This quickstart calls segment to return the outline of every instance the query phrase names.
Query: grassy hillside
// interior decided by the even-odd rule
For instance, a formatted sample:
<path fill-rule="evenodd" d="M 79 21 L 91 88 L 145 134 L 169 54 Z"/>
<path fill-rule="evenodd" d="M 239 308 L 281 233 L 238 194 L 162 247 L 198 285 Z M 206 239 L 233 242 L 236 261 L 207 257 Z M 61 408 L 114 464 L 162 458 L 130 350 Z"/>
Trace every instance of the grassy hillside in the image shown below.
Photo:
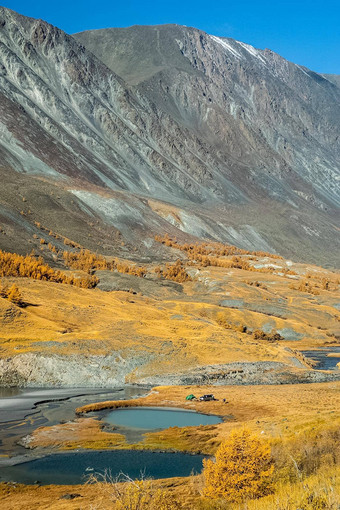
<path fill-rule="evenodd" d="M 22 277 L 4 276 L 0 282 L 4 289 L 16 284 L 21 294 L 23 306 L 18 306 L 2 295 L 0 299 L 0 342 L 2 358 L 30 353 L 61 356 L 80 355 L 104 356 L 113 351 L 127 359 L 132 351 L 146 359 L 126 374 L 126 381 L 131 382 L 159 374 L 184 373 L 197 367 L 219 365 L 236 362 L 283 362 L 296 371 L 312 366 L 298 351 L 339 344 L 338 274 L 315 266 L 296 264 L 278 257 L 256 252 L 251 253 L 232 249 L 223 254 L 218 246 L 213 247 L 212 255 L 206 256 L 207 247 L 198 244 L 201 255 L 182 246 L 166 242 L 165 247 L 169 253 L 169 260 L 177 255 L 182 261 L 179 266 L 171 262 L 157 266 L 153 264 L 140 269 L 127 261 L 112 262 L 96 255 L 89 259 L 77 248 L 55 254 L 55 262 L 61 270 L 57 273 L 65 283 L 86 281 L 100 282 L 95 289 L 78 288 L 74 285 Z M 51 253 L 53 245 L 42 242 L 42 253 Z"/>

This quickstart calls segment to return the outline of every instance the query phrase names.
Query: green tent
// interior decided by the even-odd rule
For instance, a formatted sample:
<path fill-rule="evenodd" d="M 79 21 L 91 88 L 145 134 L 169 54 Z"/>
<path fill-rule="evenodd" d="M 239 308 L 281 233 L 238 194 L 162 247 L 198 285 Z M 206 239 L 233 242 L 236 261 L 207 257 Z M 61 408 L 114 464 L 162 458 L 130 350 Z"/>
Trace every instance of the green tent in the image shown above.
<path fill-rule="evenodd" d="M 187 396 L 186 399 L 187 400 L 192 400 L 197 398 L 192 394 L 191 394 Z"/>

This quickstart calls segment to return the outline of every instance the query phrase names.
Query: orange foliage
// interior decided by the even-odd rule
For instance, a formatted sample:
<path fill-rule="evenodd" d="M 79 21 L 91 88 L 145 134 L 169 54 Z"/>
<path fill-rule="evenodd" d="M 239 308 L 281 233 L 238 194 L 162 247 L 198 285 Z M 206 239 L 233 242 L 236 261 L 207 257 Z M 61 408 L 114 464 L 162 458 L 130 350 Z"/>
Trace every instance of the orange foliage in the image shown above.
<path fill-rule="evenodd" d="M 89 273 L 91 273 L 96 270 L 100 269 L 102 270 L 111 269 L 111 265 L 107 262 L 105 258 L 92 253 L 88 250 L 83 250 L 83 249 L 79 252 L 75 252 L 63 251 L 63 257 L 64 261 L 67 266 L 79 270 L 83 270 Z"/>
<path fill-rule="evenodd" d="M 281 256 L 260 251 L 248 251 L 232 245 L 225 245 L 221 243 L 214 242 L 208 243 L 206 242 L 198 244 L 179 244 L 175 239 L 171 239 L 167 234 L 162 237 L 156 235 L 155 240 L 169 247 L 185 252 L 192 263 L 206 267 L 211 266 L 229 268 L 236 268 L 249 271 L 262 272 L 273 272 L 274 268 L 270 267 L 262 268 L 256 268 L 249 263 L 250 257 L 241 259 L 240 255 L 254 255 L 258 257 L 269 257 L 282 260 Z M 284 272 L 295 273 L 289 270 L 283 270 Z"/>
<path fill-rule="evenodd" d="M 32 256 L 22 256 L 14 253 L 5 252 L 0 250 L 0 277 L 10 276 L 11 277 L 26 277 L 38 280 L 49 281 L 68 284 L 83 288 L 91 288 L 96 286 L 99 281 L 97 277 L 77 278 L 72 276 L 68 276 L 59 271 L 57 271 L 48 266 L 41 257 L 37 259 Z"/>
<path fill-rule="evenodd" d="M 103 256 L 95 254 L 87 250 L 82 249 L 80 252 L 73 252 L 63 251 L 63 258 L 66 265 L 74 269 L 83 270 L 90 274 L 97 270 L 109 270 L 113 271 L 116 270 L 121 273 L 129 274 L 140 277 L 144 277 L 146 275 L 147 271 L 145 267 L 133 266 L 119 260 L 120 259 L 115 259 L 111 262 L 106 260 Z"/>
<path fill-rule="evenodd" d="M 19 289 L 14 283 L 9 289 L 8 286 L 2 286 L 0 283 L 0 298 L 4 298 L 7 299 L 13 303 L 19 305 L 17 306 L 22 306 L 23 302 L 21 294 Z"/>
<path fill-rule="evenodd" d="M 305 281 L 301 280 L 296 286 L 292 284 L 288 286 L 290 287 L 289 288 L 314 295 L 319 295 L 319 291 L 317 290 L 317 286 L 308 281 Z"/>
<path fill-rule="evenodd" d="M 14 283 L 9 289 L 6 296 L 9 301 L 19 306 L 23 306 L 23 302 L 21 294 L 19 289 Z"/>
<path fill-rule="evenodd" d="M 191 281 L 192 279 L 185 269 L 181 260 L 178 259 L 175 264 L 171 265 L 172 264 L 167 264 L 165 269 L 161 269 L 159 266 L 155 268 L 155 272 L 160 276 L 162 276 L 166 279 L 172 280 L 179 283 L 183 283 L 187 281 Z"/>
<path fill-rule="evenodd" d="M 254 332 L 253 330 L 253 335 L 254 339 L 259 340 L 265 340 L 271 342 L 279 341 L 285 339 L 279 333 L 274 330 L 270 333 L 266 333 L 261 330 L 255 330 Z"/>
<path fill-rule="evenodd" d="M 218 324 L 226 329 L 233 329 L 232 324 L 229 323 L 226 318 L 225 314 L 222 312 L 218 312 L 216 317 L 216 321 Z"/>
<path fill-rule="evenodd" d="M 57 253 L 57 248 L 53 245 L 51 244 L 53 243 L 48 243 L 48 249 L 53 253 Z"/>
<path fill-rule="evenodd" d="M 177 242 L 176 239 L 171 239 L 166 233 L 163 237 L 156 235 L 155 240 L 167 246 L 175 248 L 188 253 L 189 258 L 193 258 L 193 255 L 214 255 L 219 257 L 223 256 L 240 255 L 254 255 L 260 257 L 268 257 L 276 259 L 283 259 L 283 257 L 276 254 L 272 254 L 261 251 L 250 251 L 239 248 L 233 245 L 226 245 L 216 242 L 205 242 L 198 244 L 189 244 L 187 243 L 182 245 Z"/>
<path fill-rule="evenodd" d="M 64 238 L 64 245 L 70 246 L 74 248 L 82 249 L 82 246 L 79 244 L 65 237 Z"/>
<path fill-rule="evenodd" d="M 64 240 L 64 244 L 73 247 L 73 248 L 82 249 L 82 247 L 80 244 L 73 241 L 59 234 L 54 232 L 50 229 L 41 225 L 41 223 L 36 221 L 35 223 L 36 227 L 45 232 L 50 236 L 55 238 L 56 239 L 62 239 Z M 32 237 L 37 238 L 36 234 L 35 233 Z"/>
<path fill-rule="evenodd" d="M 220 498 L 232 502 L 238 502 L 261 497 L 270 493 L 273 489 L 272 476 L 274 471 L 269 443 L 260 439 L 249 431 L 249 430 L 233 430 L 227 440 L 221 444 L 216 453 L 216 458 L 215 462 L 210 459 L 203 460 L 204 468 L 203 474 L 205 483 L 203 495 L 208 498 L 216 499 Z"/>
<path fill-rule="evenodd" d="M 83 248 L 80 244 L 68 238 L 54 232 L 46 227 L 42 226 L 39 222 L 35 222 L 35 224 L 40 230 L 45 231 L 48 235 L 57 239 L 63 239 L 64 246 L 65 245 L 80 251 L 78 252 L 63 251 L 63 257 L 65 265 L 73 269 L 86 271 L 90 275 L 97 270 L 117 270 L 118 272 L 132 275 L 140 277 L 144 277 L 147 273 L 146 267 L 134 266 L 116 259 L 110 262 L 103 257 Z M 57 253 L 57 248 L 50 243 L 49 242 L 48 247 L 53 253 Z M 41 240 L 40 243 L 45 244 L 45 240 Z M 33 237 L 37 238 L 35 233 Z"/>
<path fill-rule="evenodd" d="M 119 259 L 115 259 L 112 263 L 113 265 L 113 269 L 116 269 L 118 272 L 133 275 L 139 277 L 143 277 L 147 274 L 147 270 L 145 267 L 139 266 L 131 266 L 125 262 L 121 262 Z"/>
<path fill-rule="evenodd" d="M 218 312 L 216 316 L 216 322 L 221 326 L 226 329 L 230 329 L 238 332 L 247 334 L 252 335 L 255 340 L 262 340 L 270 342 L 274 342 L 279 341 L 284 339 L 278 332 L 274 330 L 270 333 L 266 333 L 261 330 L 255 330 L 252 332 L 246 325 L 238 324 L 238 325 L 228 322 L 226 314 L 222 312 Z"/>
<path fill-rule="evenodd" d="M 221 326 L 226 329 L 230 329 L 235 331 L 241 333 L 251 334 L 251 332 L 245 325 L 239 324 L 238 325 L 231 323 L 228 322 L 224 313 L 222 312 L 218 312 L 216 318 L 216 322 Z"/>

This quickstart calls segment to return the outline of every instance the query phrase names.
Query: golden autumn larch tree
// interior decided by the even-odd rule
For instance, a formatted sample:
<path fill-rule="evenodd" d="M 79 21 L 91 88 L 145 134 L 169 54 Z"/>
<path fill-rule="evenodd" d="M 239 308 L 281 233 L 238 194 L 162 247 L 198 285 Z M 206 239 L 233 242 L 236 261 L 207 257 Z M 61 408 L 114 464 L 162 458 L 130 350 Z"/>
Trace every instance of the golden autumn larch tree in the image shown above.
<path fill-rule="evenodd" d="M 11 302 L 19 306 L 22 306 L 23 304 L 22 297 L 19 289 L 16 284 L 13 284 L 9 289 L 7 295 L 7 299 Z"/>
<path fill-rule="evenodd" d="M 227 441 L 221 444 L 216 453 L 216 457 L 215 461 L 208 459 L 204 461 L 204 468 L 203 473 L 205 485 L 203 495 L 210 498 L 222 498 L 228 501 L 232 501 L 236 502 L 261 497 L 271 492 L 273 467 L 269 443 L 262 440 L 246 429 L 232 431 Z"/>

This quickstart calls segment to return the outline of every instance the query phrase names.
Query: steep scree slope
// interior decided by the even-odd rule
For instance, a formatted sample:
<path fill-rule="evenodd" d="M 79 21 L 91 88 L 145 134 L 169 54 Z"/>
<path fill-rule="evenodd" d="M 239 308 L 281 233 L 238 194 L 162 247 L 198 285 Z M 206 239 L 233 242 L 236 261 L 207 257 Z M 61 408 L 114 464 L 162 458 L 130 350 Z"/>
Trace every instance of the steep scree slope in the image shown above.
<path fill-rule="evenodd" d="M 29 174 L 39 196 L 42 180 L 62 190 L 74 207 L 70 212 L 73 233 L 78 222 L 100 221 L 103 234 L 97 233 L 99 247 L 115 226 L 132 244 L 144 240 L 149 251 L 154 232 L 174 231 L 231 242 L 247 248 L 276 250 L 287 256 L 334 265 L 337 239 L 336 225 L 340 147 L 339 120 L 340 89 L 336 81 L 291 63 L 268 50 L 261 51 L 234 40 L 217 38 L 195 29 L 175 26 L 141 27 L 86 32 L 72 37 L 43 21 L 25 17 L 0 7 L 0 170 L 12 183 L 17 172 Z M 30 222 L 45 220 L 48 191 L 44 186 L 44 200 L 35 199 L 31 204 L 33 213 L 24 220 L 18 218 L 19 211 L 6 202 L 8 190 L 5 184 L 0 191 L 0 218 L 12 218 L 10 228 L 30 228 Z M 58 222 L 57 205 L 54 228 L 65 234 L 68 227 L 64 212 Z"/>

